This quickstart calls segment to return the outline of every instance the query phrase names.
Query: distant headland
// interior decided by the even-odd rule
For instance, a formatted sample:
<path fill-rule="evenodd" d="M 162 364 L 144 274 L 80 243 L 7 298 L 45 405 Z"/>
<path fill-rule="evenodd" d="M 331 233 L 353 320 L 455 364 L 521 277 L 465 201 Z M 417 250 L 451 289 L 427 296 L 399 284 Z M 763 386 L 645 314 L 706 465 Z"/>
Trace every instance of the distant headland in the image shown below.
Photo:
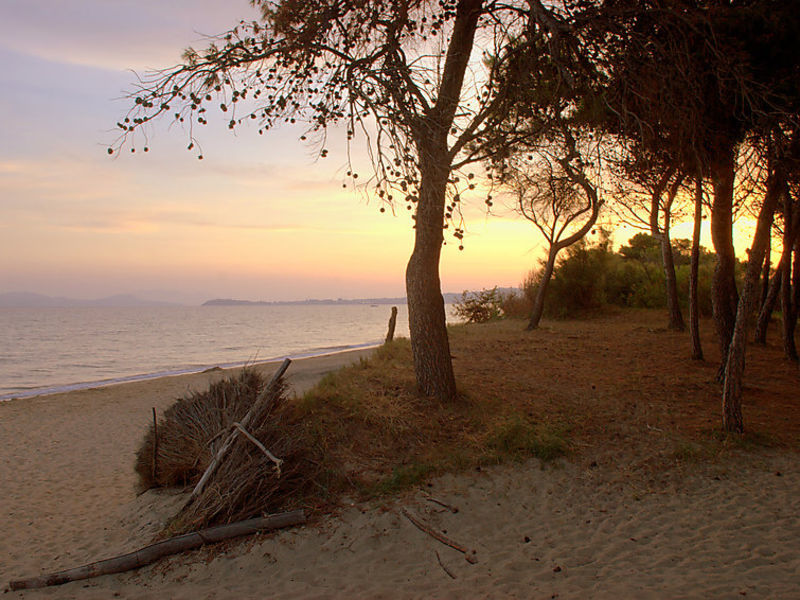
<path fill-rule="evenodd" d="M 407 303 L 406 297 L 383 297 L 381 298 L 372 298 L 350 299 L 339 298 L 335 299 L 312 299 L 289 301 L 257 301 L 230 299 L 214 299 L 204 302 L 201 306 L 265 306 L 288 305 L 394 305 Z M 461 297 L 461 294 L 453 293 L 445 293 L 443 296 L 446 303 L 452 303 Z"/>

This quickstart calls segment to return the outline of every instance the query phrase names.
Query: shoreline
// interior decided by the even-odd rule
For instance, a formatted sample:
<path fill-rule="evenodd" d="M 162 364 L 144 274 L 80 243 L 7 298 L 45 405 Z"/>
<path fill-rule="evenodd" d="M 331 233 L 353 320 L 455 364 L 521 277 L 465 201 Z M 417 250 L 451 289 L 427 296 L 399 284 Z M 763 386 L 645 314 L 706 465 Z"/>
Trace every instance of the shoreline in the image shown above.
<path fill-rule="evenodd" d="M 350 345 L 318 348 L 252 361 L 240 361 L 229 363 L 221 363 L 152 372 L 98 380 L 32 388 L 28 390 L 0 394 L 0 403 L 10 402 L 87 390 L 101 389 L 106 387 L 157 380 L 163 378 L 202 374 L 207 372 L 224 371 L 243 368 L 248 366 L 259 367 L 280 362 L 286 358 L 296 361 L 329 356 L 362 350 L 371 350 L 380 346 L 381 341 L 376 341 Z"/>

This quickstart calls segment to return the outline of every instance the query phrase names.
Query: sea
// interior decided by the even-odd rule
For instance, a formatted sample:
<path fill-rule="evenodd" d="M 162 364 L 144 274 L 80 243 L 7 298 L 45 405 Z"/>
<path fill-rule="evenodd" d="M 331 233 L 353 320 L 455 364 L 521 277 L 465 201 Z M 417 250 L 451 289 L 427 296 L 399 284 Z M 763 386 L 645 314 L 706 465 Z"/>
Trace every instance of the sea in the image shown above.
<path fill-rule="evenodd" d="M 202 371 L 215 367 L 227 368 L 288 357 L 297 358 L 321 355 L 378 345 L 385 339 L 391 310 L 388 304 L 288 304 L 283 305 L 215 306 L 34 308 L 0 308 L 0 401 L 113 384 Z M 396 336 L 408 336 L 408 315 L 406 305 L 398 305 Z"/>

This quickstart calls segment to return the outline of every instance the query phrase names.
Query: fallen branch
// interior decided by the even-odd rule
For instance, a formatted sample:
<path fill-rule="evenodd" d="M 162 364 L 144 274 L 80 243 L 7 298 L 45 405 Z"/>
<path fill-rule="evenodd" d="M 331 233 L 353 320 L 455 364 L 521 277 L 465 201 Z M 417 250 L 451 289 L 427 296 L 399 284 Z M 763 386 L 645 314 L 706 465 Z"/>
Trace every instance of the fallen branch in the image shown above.
<path fill-rule="evenodd" d="M 456 579 L 456 577 L 446 566 L 442 561 L 438 552 L 439 551 L 435 551 L 435 554 L 437 558 L 437 560 L 439 564 L 446 574 L 452 578 L 452 579 Z"/>
<path fill-rule="evenodd" d="M 267 457 L 270 460 L 275 464 L 277 475 L 279 478 L 281 474 L 281 466 L 284 461 L 276 457 L 257 439 L 253 436 L 238 422 L 234 422 L 233 426 L 264 453 Z"/>
<path fill-rule="evenodd" d="M 438 532 L 434 530 L 405 508 L 402 508 L 402 514 L 407 518 L 419 529 L 443 544 L 448 546 L 464 554 L 465 559 L 471 564 L 477 563 L 477 559 L 475 555 L 475 551 L 467 548 L 457 543 Z"/>
<path fill-rule="evenodd" d="M 193 490 L 186 504 L 188 504 L 201 493 L 208 480 L 215 471 L 224 456 L 228 451 L 236 438 L 237 432 L 233 431 L 228 436 L 225 441 L 209 464 L 205 471 Z M 241 420 L 242 427 L 246 427 L 251 419 L 255 409 L 259 404 L 267 399 L 272 391 L 275 385 L 289 367 L 292 359 L 286 358 L 277 370 L 268 384 L 261 393 L 245 416 Z"/>
<path fill-rule="evenodd" d="M 197 548 L 208 543 L 213 543 L 266 530 L 278 529 L 305 523 L 305 513 L 299 510 L 214 527 L 174 537 L 145 547 L 134 552 L 71 569 L 27 579 L 11 581 L 9 586 L 12 591 L 53 586 L 103 575 L 123 572 L 141 567 L 154 562 L 162 557 Z"/>
<path fill-rule="evenodd" d="M 437 504 L 445 508 L 455 515 L 460 510 L 456 507 L 446 503 L 431 496 L 425 496 L 426 500 L 433 503 Z"/>

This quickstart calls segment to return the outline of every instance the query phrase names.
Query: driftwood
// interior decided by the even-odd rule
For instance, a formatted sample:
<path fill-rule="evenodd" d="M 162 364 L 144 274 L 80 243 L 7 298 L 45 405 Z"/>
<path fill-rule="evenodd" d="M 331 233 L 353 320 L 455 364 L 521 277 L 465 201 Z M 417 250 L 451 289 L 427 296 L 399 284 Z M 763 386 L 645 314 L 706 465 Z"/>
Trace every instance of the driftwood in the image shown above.
<path fill-rule="evenodd" d="M 467 561 L 472 564 L 478 563 L 475 555 L 475 551 L 467 548 L 450 539 L 444 535 L 434 530 L 405 508 L 402 508 L 402 514 L 413 524 L 419 529 L 443 544 L 448 546 L 462 553 Z"/>
<path fill-rule="evenodd" d="M 391 307 L 391 314 L 389 322 L 387 335 L 384 343 L 390 343 L 393 339 L 395 331 L 397 317 L 398 311 L 397 307 Z"/>
<path fill-rule="evenodd" d="M 233 423 L 233 425 L 237 430 L 262 451 L 268 459 L 275 464 L 277 476 L 280 477 L 281 473 L 281 466 L 284 461 L 276 457 L 257 439 L 253 436 L 239 423 L 237 422 Z"/>
<path fill-rule="evenodd" d="M 224 456 L 228 451 L 237 437 L 237 431 L 235 428 L 228 436 L 208 466 L 193 490 L 187 503 L 187 505 L 201 493 L 207 482 L 218 466 Z M 241 420 L 239 425 L 243 428 L 247 427 L 256 407 L 261 403 L 267 399 L 274 386 L 287 370 L 291 362 L 290 358 L 286 358 L 277 370 L 268 384 L 256 400 L 253 406 Z"/>
<path fill-rule="evenodd" d="M 434 551 L 438 562 L 441 567 L 448 576 L 453 579 L 457 579 L 456 578 L 455 574 L 452 573 L 442 561 L 438 551 Z"/>
<path fill-rule="evenodd" d="M 53 586 L 103 575 L 123 572 L 141 567 L 154 562 L 162 557 L 197 548 L 208 543 L 213 543 L 245 535 L 249 535 L 262 530 L 283 528 L 305 523 L 305 513 L 299 510 L 214 527 L 174 537 L 145 547 L 134 552 L 71 569 L 27 579 L 11 581 L 9 586 L 12 591 Z"/>

